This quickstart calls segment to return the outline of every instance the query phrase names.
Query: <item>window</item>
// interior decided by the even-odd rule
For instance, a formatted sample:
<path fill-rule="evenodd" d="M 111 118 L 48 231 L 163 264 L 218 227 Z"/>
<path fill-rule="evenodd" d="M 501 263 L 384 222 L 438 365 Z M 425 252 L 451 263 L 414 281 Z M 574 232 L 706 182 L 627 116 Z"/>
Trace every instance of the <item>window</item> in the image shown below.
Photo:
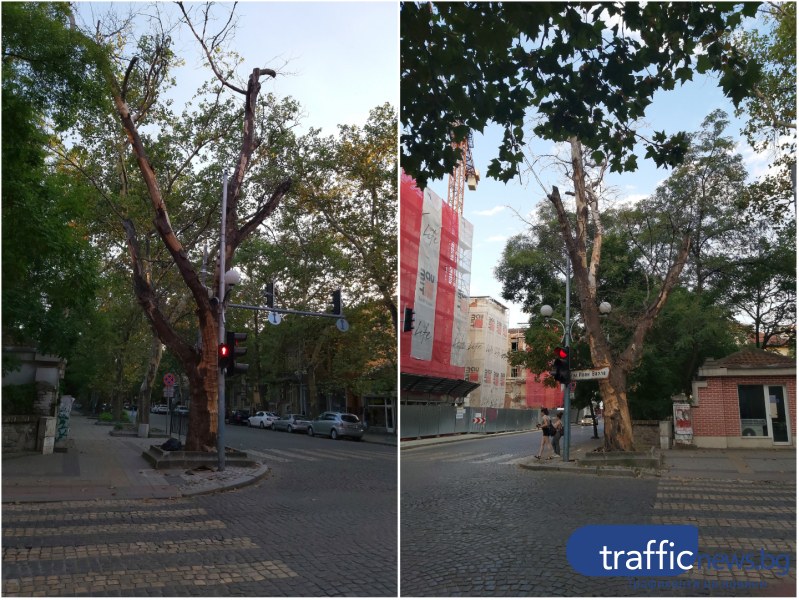
<path fill-rule="evenodd" d="M 513 378 L 518 378 L 519 374 L 519 370 L 518 367 L 512 367 L 511 370 L 510 377 Z"/>
<path fill-rule="evenodd" d="M 511 345 L 511 350 L 514 351 L 518 351 L 518 340 L 512 340 Z"/>
<path fill-rule="evenodd" d="M 764 389 L 762 385 L 738 385 L 739 409 L 741 425 L 741 436 L 748 436 L 769 437 L 764 394 Z"/>

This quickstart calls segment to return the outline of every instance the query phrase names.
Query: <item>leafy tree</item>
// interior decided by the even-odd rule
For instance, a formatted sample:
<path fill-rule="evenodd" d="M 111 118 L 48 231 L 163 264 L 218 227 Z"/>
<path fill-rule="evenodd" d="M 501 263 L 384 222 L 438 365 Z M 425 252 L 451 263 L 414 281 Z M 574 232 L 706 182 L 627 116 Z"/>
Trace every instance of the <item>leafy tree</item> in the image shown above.
<path fill-rule="evenodd" d="M 770 2 L 761 5 L 764 27 L 737 32 L 732 35 L 732 41 L 747 58 L 758 61 L 763 67 L 757 80 L 753 86 L 753 94 L 744 98 L 736 112 L 736 116 L 748 116 L 743 131 L 752 147 L 758 150 L 765 150 L 770 146 L 779 147 L 790 155 L 795 147 L 796 123 L 796 4 L 791 2 L 780 3 Z"/>
<path fill-rule="evenodd" d="M 50 128 L 63 129 L 72 124 L 80 107 L 96 106 L 96 82 L 84 77 L 83 62 L 90 59 L 88 48 L 70 27 L 68 6 L 63 4 L 12 3 L 2 5 L 2 103 L 2 167 L 3 335 L 4 343 L 35 345 L 41 352 L 52 352 L 69 359 L 79 334 L 91 318 L 97 281 L 98 257 L 89 240 L 84 221 L 90 204 L 88 187 L 51 170 L 46 163 Z"/>
<path fill-rule="evenodd" d="M 256 323 L 260 360 L 256 361 L 257 380 L 276 384 L 304 368 L 312 401 L 321 393 L 345 390 L 355 395 L 382 390 L 386 386 L 381 368 L 396 366 L 396 336 L 392 321 L 396 319 L 396 185 L 396 122 L 393 109 L 387 104 L 372 110 L 365 127 L 339 126 L 339 136 L 321 137 L 316 129 L 296 141 L 299 149 L 293 167 L 298 183 L 263 230 L 263 235 L 249 239 L 239 253 L 239 263 L 247 275 L 248 285 L 237 292 L 254 304 L 262 304 L 262 290 L 267 281 L 275 281 L 276 306 L 306 310 L 326 311 L 332 289 L 342 288 L 344 310 L 351 327 L 344 335 L 335 328 L 332 321 L 287 316 L 279 328 Z M 390 382 L 392 390 L 396 383 L 395 375 Z"/>
<path fill-rule="evenodd" d="M 764 349 L 780 345 L 787 338 L 789 346 L 795 351 L 796 297 L 796 233 L 795 224 L 782 228 L 776 228 L 768 218 L 754 223 L 745 223 L 737 233 L 734 246 L 737 254 L 730 260 L 724 273 L 723 297 L 734 310 L 746 317 L 753 329 L 755 345 Z"/>
<path fill-rule="evenodd" d="M 795 222 L 796 170 L 796 4 L 791 2 L 783 3 L 769 3 L 761 5 L 762 27 L 737 33 L 733 37 L 733 42 L 747 56 L 764 64 L 760 76 L 753 87 L 754 95 L 746 98 L 736 111 L 736 116 L 747 116 L 742 132 L 756 152 L 769 152 L 773 161 L 768 173 L 750 186 L 744 205 L 750 210 L 745 215 L 756 222 L 760 216 L 766 216 L 777 225 L 790 227 Z"/>

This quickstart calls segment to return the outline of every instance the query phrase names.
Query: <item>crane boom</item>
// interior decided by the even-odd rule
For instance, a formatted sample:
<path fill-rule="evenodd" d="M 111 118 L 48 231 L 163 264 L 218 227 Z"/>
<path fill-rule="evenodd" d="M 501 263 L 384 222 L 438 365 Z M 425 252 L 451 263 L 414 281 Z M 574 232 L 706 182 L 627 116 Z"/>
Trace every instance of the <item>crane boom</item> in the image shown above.
<path fill-rule="evenodd" d="M 449 180 L 447 203 L 459 214 L 463 214 L 464 196 L 464 184 L 472 191 L 476 190 L 478 184 L 480 179 L 479 171 L 475 168 L 472 154 L 473 144 L 473 137 L 470 131 L 467 138 L 459 142 L 452 142 L 453 147 L 460 151 L 460 159 L 450 175 Z"/>

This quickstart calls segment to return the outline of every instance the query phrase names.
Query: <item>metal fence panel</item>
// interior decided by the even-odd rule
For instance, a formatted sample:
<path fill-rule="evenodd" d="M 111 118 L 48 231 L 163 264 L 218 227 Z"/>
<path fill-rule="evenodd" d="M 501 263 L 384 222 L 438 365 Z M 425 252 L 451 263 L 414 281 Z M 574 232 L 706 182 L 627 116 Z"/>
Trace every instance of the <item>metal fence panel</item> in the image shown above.
<path fill-rule="evenodd" d="M 413 438 L 464 433 L 493 433 L 513 431 L 523 431 L 535 429 L 538 423 L 540 411 L 536 409 L 506 409 L 475 407 L 460 408 L 449 405 L 423 405 L 403 404 L 401 407 L 400 438 Z M 479 420 L 485 419 L 485 422 L 474 423 L 479 414 Z"/>

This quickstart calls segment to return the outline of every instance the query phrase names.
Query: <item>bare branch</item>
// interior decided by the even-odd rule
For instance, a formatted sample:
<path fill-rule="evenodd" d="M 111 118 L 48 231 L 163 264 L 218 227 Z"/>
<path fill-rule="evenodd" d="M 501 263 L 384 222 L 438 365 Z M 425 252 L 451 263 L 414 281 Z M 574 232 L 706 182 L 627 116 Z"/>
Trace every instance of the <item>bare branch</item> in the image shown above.
<path fill-rule="evenodd" d="M 200 44 L 208 60 L 212 70 L 216 77 L 224 86 L 241 95 L 247 95 L 247 90 L 241 88 L 230 83 L 219 69 L 211 54 L 211 50 L 205 41 L 206 26 L 208 21 L 208 8 L 206 8 L 204 19 L 202 36 L 197 33 L 182 1 L 177 3 L 186 21 L 195 38 Z M 212 49 L 213 44 L 230 24 L 230 18 L 221 32 L 212 38 Z M 231 20 L 234 9 L 235 10 L 236 3 L 234 3 L 234 7 L 231 11 Z"/>

